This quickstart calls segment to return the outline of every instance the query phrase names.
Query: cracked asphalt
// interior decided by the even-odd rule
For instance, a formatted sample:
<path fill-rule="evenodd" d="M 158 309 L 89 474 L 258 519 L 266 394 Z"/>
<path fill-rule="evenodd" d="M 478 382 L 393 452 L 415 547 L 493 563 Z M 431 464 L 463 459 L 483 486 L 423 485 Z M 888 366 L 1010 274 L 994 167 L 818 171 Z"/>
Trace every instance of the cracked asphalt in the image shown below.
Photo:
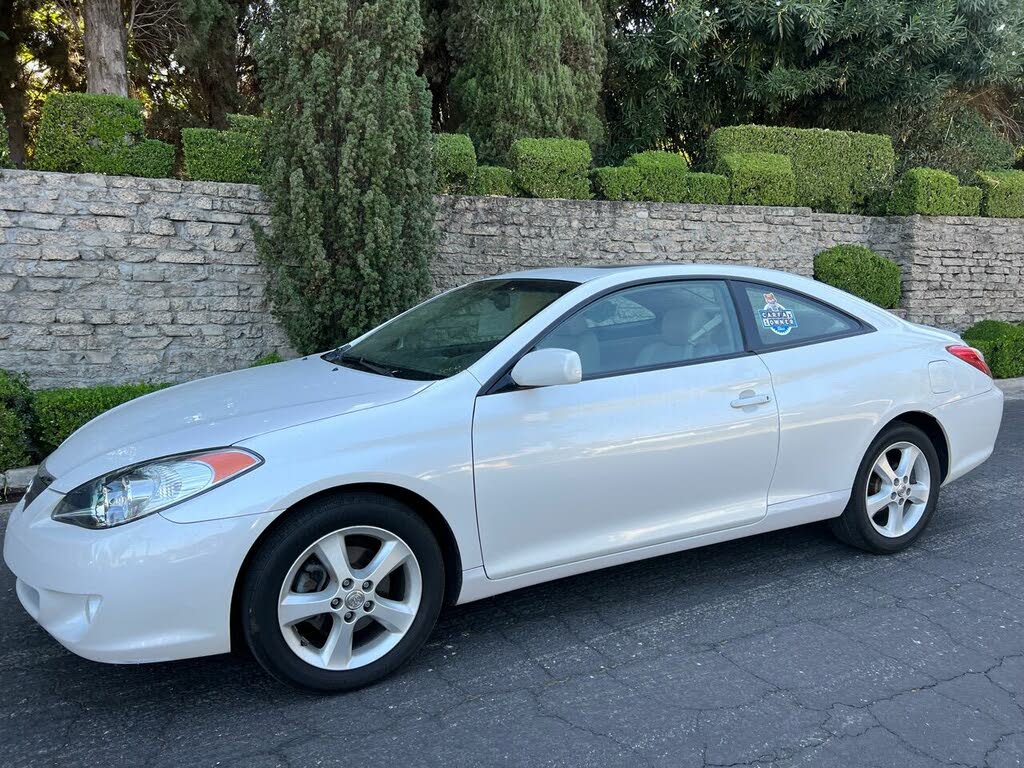
<path fill-rule="evenodd" d="M 411 664 L 379 685 L 331 699 L 297 693 L 272 681 L 247 657 L 223 656 L 169 664 L 123 667 L 94 664 L 69 654 L 31 621 L 18 604 L 11 572 L 0 568 L 0 765 L 23 766 L 305 766 L 370 764 L 411 766 L 901 766 L 1021 766 L 1024 758 L 1024 401 L 1009 401 L 996 453 L 982 468 L 944 490 L 930 528 L 910 551 L 891 557 L 872 556 L 841 546 L 818 524 L 606 570 L 447 610 L 428 645 Z"/>

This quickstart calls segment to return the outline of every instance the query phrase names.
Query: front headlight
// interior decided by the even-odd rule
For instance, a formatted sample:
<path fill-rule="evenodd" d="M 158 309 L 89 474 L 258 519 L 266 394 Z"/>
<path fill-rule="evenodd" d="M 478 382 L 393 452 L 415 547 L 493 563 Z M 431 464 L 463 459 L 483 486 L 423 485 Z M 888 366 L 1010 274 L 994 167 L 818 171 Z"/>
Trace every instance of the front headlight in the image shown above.
<path fill-rule="evenodd" d="M 229 448 L 168 457 L 125 468 L 83 484 L 67 494 L 52 513 L 52 519 L 88 528 L 110 528 L 154 513 L 191 498 L 238 476 L 262 463 L 263 459 L 256 454 L 241 449 Z"/>

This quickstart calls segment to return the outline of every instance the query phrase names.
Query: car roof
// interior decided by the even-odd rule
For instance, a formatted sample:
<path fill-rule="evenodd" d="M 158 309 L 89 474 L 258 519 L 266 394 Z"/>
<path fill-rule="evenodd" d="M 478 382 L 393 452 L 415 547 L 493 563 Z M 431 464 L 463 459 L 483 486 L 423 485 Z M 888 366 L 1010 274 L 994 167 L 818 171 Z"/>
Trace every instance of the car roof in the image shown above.
<path fill-rule="evenodd" d="M 611 278 L 610 282 L 617 282 L 616 278 L 623 280 L 643 279 L 647 277 L 672 276 L 698 277 L 703 276 L 731 277 L 758 280 L 782 279 L 789 281 L 798 276 L 791 273 L 756 267 L 709 263 L 704 264 L 650 263 L 645 264 L 540 268 L 496 275 L 493 279 L 532 279 L 559 280 L 581 284 L 601 278 Z"/>

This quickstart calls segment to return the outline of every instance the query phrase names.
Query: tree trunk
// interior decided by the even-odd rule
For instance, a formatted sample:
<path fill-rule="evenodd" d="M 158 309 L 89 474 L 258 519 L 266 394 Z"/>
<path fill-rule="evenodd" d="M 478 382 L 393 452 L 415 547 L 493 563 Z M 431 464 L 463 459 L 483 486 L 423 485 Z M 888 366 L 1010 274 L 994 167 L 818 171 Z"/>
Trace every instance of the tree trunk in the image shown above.
<path fill-rule="evenodd" d="M 25 110 L 26 102 L 24 69 L 18 58 L 18 49 L 22 41 L 24 29 L 27 20 L 23 6 L 10 0 L 0 0 L 0 105 L 7 130 L 10 159 L 14 167 L 24 167 L 27 159 L 26 152 Z"/>
<path fill-rule="evenodd" d="M 104 93 L 128 96 L 128 84 L 126 62 L 127 33 L 120 0 L 84 0 L 84 39 L 87 87 L 88 93 Z"/>

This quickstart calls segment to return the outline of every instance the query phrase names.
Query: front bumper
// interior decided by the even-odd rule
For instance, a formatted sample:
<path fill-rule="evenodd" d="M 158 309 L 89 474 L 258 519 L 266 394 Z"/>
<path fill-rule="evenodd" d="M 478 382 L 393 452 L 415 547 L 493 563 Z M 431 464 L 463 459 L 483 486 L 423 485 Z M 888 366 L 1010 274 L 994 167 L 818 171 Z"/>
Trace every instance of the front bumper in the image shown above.
<path fill-rule="evenodd" d="M 25 609 L 45 630 L 72 652 L 91 660 L 115 663 L 157 662 L 220 653 L 230 650 L 230 609 L 236 577 L 251 546 L 276 515 L 269 513 L 187 524 L 175 523 L 157 514 L 108 530 L 90 530 L 51 520 L 50 514 L 62 495 L 47 489 L 26 508 L 20 502 L 11 513 L 4 541 L 4 560 L 17 578 L 16 591 Z M 203 495 L 186 504 L 204 502 Z"/>

